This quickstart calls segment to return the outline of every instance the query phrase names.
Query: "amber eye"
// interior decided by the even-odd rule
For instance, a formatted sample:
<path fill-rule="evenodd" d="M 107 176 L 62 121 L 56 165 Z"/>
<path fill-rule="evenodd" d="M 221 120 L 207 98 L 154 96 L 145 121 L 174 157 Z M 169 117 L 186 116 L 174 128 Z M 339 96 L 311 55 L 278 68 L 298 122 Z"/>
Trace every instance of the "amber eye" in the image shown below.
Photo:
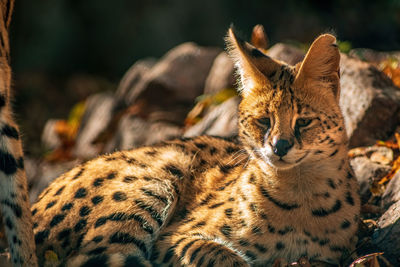
<path fill-rule="evenodd" d="M 308 126 L 312 121 L 312 119 L 302 118 L 300 118 L 296 120 L 296 128 L 300 128 Z"/>
<path fill-rule="evenodd" d="M 270 128 L 271 125 L 270 118 L 264 117 L 262 118 L 260 118 L 256 120 L 257 125 L 258 125 L 263 128 Z"/>

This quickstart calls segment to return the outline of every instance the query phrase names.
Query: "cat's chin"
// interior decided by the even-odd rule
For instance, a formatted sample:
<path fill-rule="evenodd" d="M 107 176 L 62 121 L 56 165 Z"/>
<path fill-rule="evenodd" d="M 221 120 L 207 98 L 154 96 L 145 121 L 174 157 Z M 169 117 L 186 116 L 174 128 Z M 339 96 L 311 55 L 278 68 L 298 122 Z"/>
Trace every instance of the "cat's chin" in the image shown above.
<path fill-rule="evenodd" d="M 274 161 L 268 160 L 267 164 L 271 167 L 275 169 L 282 170 L 286 170 L 292 168 L 297 165 L 296 163 L 294 164 L 281 159 L 277 160 L 272 160 Z"/>

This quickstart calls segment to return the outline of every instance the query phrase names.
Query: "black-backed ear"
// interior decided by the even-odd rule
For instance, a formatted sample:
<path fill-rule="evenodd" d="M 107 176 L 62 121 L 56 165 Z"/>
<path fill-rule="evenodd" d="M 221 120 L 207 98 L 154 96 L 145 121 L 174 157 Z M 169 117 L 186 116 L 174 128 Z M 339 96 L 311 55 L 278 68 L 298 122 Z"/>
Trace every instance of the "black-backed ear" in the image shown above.
<path fill-rule="evenodd" d="M 300 65 L 295 81 L 300 87 L 307 88 L 313 87 L 316 88 L 329 88 L 333 93 L 338 102 L 339 101 L 340 93 L 340 75 L 339 71 L 340 55 L 336 41 L 336 39 L 333 35 L 325 34 L 318 37 L 313 43 L 309 49 L 303 61 Z"/>
<path fill-rule="evenodd" d="M 245 96 L 249 94 L 253 89 L 257 85 L 265 87 L 267 89 L 272 87 L 268 79 L 280 68 L 280 64 L 269 57 L 252 45 L 238 38 L 234 32 L 233 26 L 228 30 L 228 34 L 226 38 L 227 48 L 228 52 L 235 64 L 239 77 L 240 86 L 239 91 Z"/>

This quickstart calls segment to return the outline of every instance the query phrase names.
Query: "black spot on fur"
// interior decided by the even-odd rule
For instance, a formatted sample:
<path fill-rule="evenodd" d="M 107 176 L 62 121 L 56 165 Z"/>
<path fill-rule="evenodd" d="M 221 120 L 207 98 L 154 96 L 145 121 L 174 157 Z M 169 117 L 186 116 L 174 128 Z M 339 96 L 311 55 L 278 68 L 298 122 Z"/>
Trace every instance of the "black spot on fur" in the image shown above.
<path fill-rule="evenodd" d="M 252 233 L 258 235 L 262 235 L 262 232 L 260 227 L 259 226 L 256 226 L 252 227 Z"/>
<path fill-rule="evenodd" d="M 194 144 L 197 148 L 201 149 L 205 149 L 208 145 L 205 143 L 201 143 L 195 142 Z"/>
<path fill-rule="evenodd" d="M 102 255 L 98 255 L 90 257 L 81 267 L 107 267 L 109 266 L 108 263 L 109 256 L 106 254 L 100 254 Z"/>
<path fill-rule="evenodd" d="M 65 187 L 65 185 L 63 186 L 57 190 L 55 194 L 53 195 L 56 196 L 57 196 L 61 194 Z"/>
<path fill-rule="evenodd" d="M 35 243 L 38 244 L 42 244 L 44 241 L 49 235 L 50 231 L 47 229 L 36 233 L 35 236 Z"/>
<path fill-rule="evenodd" d="M 94 205 L 96 205 L 100 203 L 105 199 L 103 198 L 105 197 L 101 196 L 97 195 L 99 196 L 94 196 L 91 200 Z"/>
<path fill-rule="evenodd" d="M 322 239 L 319 241 L 319 245 L 322 246 L 323 246 L 329 243 L 331 241 L 328 239 Z"/>
<path fill-rule="evenodd" d="M 220 171 L 224 173 L 225 174 L 227 174 L 236 166 L 232 165 L 222 165 L 224 166 L 219 166 Z"/>
<path fill-rule="evenodd" d="M 314 216 L 321 217 L 327 216 L 331 214 L 336 212 L 341 209 L 342 204 L 340 200 L 336 200 L 335 204 L 329 209 L 319 208 L 311 211 Z"/>
<path fill-rule="evenodd" d="M 273 225 L 268 225 L 268 231 L 271 233 L 275 233 L 275 227 L 271 226 Z"/>
<path fill-rule="evenodd" d="M 86 197 L 87 193 L 87 190 L 84 188 L 79 188 L 76 192 L 74 198 L 82 198 Z"/>
<path fill-rule="evenodd" d="M 333 189 L 336 189 L 336 186 L 334 182 L 331 178 L 328 178 L 327 181 L 328 185 Z"/>
<path fill-rule="evenodd" d="M 347 220 L 346 219 L 342 222 L 341 227 L 342 229 L 346 229 L 350 227 L 351 223 Z"/>
<path fill-rule="evenodd" d="M 69 237 L 71 233 L 71 229 L 69 228 L 65 228 L 67 229 L 64 229 L 58 233 L 57 238 L 57 240 L 61 241 L 62 240 Z"/>
<path fill-rule="evenodd" d="M 144 242 L 132 236 L 128 233 L 122 232 L 116 232 L 110 236 L 109 243 L 112 244 L 116 243 L 117 244 L 130 244 L 130 243 L 134 244 L 142 251 L 146 258 L 148 257 L 148 252 L 146 246 Z"/>
<path fill-rule="evenodd" d="M 96 236 L 91 240 L 96 243 L 99 243 L 105 238 L 101 235 L 97 235 L 99 236 Z"/>
<path fill-rule="evenodd" d="M 128 255 L 130 256 L 126 257 L 123 267 L 133 267 L 131 266 L 140 267 L 145 267 L 145 266 L 139 258 L 133 255 Z"/>
<path fill-rule="evenodd" d="M 248 251 L 245 252 L 245 255 L 253 261 L 257 259 L 257 258 L 256 254 L 248 250 Z"/>
<path fill-rule="evenodd" d="M 75 176 L 71 179 L 74 180 L 80 177 L 84 171 L 84 170 L 83 166 L 76 175 L 73 175 Z"/>
<path fill-rule="evenodd" d="M 224 236 L 229 237 L 231 236 L 232 228 L 228 225 L 224 224 L 220 229 L 220 231 Z"/>
<path fill-rule="evenodd" d="M 209 206 L 210 209 L 214 209 L 223 205 L 224 205 L 224 202 L 219 202 L 221 203 L 212 204 L 214 205 Z"/>
<path fill-rule="evenodd" d="M 168 172 L 169 172 L 173 175 L 180 179 L 182 179 L 184 176 L 181 170 L 179 169 L 175 166 L 171 164 L 170 165 L 166 165 L 164 169 Z"/>
<path fill-rule="evenodd" d="M 250 245 L 249 241 L 244 239 L 240 239 L 239 242 L 240 245 L 246 247 Z"/>
<path fill-rule="evenodd" d="M 0 151 L 0 171 L 1 171 L 7 175 L 11 175 L 15 173 L 17 170 L 17 162 L 13 156 L 13 155 L 10 154 L 6 152 Z"/>
<path fill-rule="evenodd" d="M 185 256 L 187 251 L 195 242 L 200 241 L 197 239 L 195 240 L 193 240 L 188 243 L 183 247 L 181 252 L 180 257 L 182 260 Z"/>
<path fill-rule="evenodd" d="M 46 210 L 52 207 L 56 204 L 57 201 L 55 200 L 50 202 L 46 205 L 45 210 Z"/>
<path fill-rule="evenodd" d="M 116 173 L 114 172 L 112 172 L 107 175 L 107 179 L 109 179 L 110 180 L 115 178 L 116 177 Z"/>
<path fill-rule="evenodd" d="M 210 155 L 213 156 L 216 152 L 217 154 L 217 149 L 215 147 L 211 147 L 210 150 Z"/>
<path fill-rule="evenodd" d="M 125 201 L 127 198 L 126 194 L 124 192 L 118 191 L 114 193 L 112 197 L 113 199 L 114 200 L 118 202 Z"/>
<path fill-rule="evenodd" d="M 88 252 L 87 255 L 96 255 L 101 254 L 107 250 L 107 247 L 98 247 Z"/>
<path fill-rule="evenodd" d="M 79 232 L 80 231 L 86 227 L 87 223 L 86 219 L 82 219 L 80 220 L 75 224 L 74 229 L 75 232 Z"/>
<path fill-rule="evenodd" d="M 4 95 L 0 95 L 0 108 L 4 107 L 6 103 L 6 101 Z"/>
<path fill-rule="evenodd" d="M 338 150 L 337 148 L 336 150 L 329 155 L 329 157 L 332 157 L 337 154 Z"/>
<path fill-rule="evenodd" d="M 283 250 L 285 247 L 284 243 L 283 243 L 279 241 L 279 242 L 276 243 L 276 250 Z"/>
<path fill-rule="evenodd" d="M 283 235 L 284 235 L 290 232 L 294 231 L 293 227 L 287 226 L 285 228 L 278 230 L 278 234 Z"/>
<path fill-rule="evenodd" d="M 88 206 L 84 206 L 80 208 L 79 215 L 82 217 L 87 216 L 91 211 L 91 210 Z"/>
<path fill-rule="evenodd" d="M 353 206 L 355 205 L 354 200 L 350 192 L 348 190 L 346 193 L 346 202 L 351 205 Z"/>
<path fill-rule="evenodd" d="M 65 203 L 61 209 L 61 211 L 66 211 L 70 210 L 73 206 L 73 203 L 66 203 L 66 205 Z"/>
<path fill-rule="evenodd" d="M 64 220 L 65 216 L 65 215 L 63 212 L 62 214 L 58 214 L 54 216 L 50 222 L 50 227 L 53 227 L 57 225 Z"/>
<path fill-rule="evenodd" d="M 94 228 L 95 228 L 99 227 L 103 225 L 107 222 L 108 218 L 108 217 L 103 216 L 103 217 L 98 218 L 95 223 Z"/>
<path fill-rule="evenodd" d="M 192 229 L 199 228 L 207 224 L 206 223 L 205 221 L 201 221 L 192 226 Z"/>
<path fill-rule="evenodd" d="M 230 219 L 232 218 L 233 209 L 231 208 L 227 208 L 229 209 L 225 209 L 225 211 L 224 211 L 226 216 Z"/>
<path fill-rule="evenodd" d="M 296 204 L 290 204 L 282 202 L 273 198 L 269 193 L 264 187 L 260 186 L 260 190 L 263 196 L 267 198 L 270 201 L 278 207 L 285 210 L 290 210 L 295 209 L 300 207 L 300 205 Z"/>
<path fill-rule="evenodd" d="M 19 139 L 19 135 L 18 131 L 15 127 L 8 125 L 4 125 L 1 131 L 1 135 L 4 135 L 10 138 L 17 140 Z"/>
<path fill-rule="evenodd" d="M 102 185 L 104 181 L 104 178 L 96 178 L 93 183 L 93 186 L 98 187 Z"/>
<path fill-rule="evenodd" d="M 127 183 L 131 183 L 136 180 L 137 180 L 137 177 L 131 176 L 125 176 L 123 180 L 123 182 Z"/>
<path fill-rule="evenodd" d="M 6 217 L 5 222 L 7 228 L 11 230 L 13 229 L 13 224 L 10 218 L 8 217 Z"/>
<path fill-rule="evenodd" d="M 256 243 L 255 242 L 254 247 L 261 253 L 266 253 L 267 251 L 267 249 L 264 245 Z"/>
<path fill-rule="evenodd" d="M 193 252 L 190 258 L 190 262 L 188 263 L 192 264 L 196 258 L 199 252 L 200 252 L 202 248 L 201 246 L 197 248 L 193 251 Z M 199 264 L 198 266 L 200 266 Z"/>
<path fill-rule="evenodd" d="M 202 205 L 207 205 L 214 197 L 215 199 L 215 195 L 211 193 L 209 193 L 200 203 L 199 205 L 204 206 Z"/>

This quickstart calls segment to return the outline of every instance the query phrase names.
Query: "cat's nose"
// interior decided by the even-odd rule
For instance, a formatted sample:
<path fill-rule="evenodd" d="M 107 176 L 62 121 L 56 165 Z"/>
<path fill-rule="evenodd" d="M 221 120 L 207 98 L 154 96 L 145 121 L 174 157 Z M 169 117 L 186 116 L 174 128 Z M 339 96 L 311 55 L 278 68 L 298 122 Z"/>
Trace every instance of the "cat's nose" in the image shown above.
<path fill-rule="evenodd" d="M 280 157 L 281 157 L 285 156 L 293 145 L 288 140 L 284 139 L 274 139 L 272 146 L 273 152 Z"/>

